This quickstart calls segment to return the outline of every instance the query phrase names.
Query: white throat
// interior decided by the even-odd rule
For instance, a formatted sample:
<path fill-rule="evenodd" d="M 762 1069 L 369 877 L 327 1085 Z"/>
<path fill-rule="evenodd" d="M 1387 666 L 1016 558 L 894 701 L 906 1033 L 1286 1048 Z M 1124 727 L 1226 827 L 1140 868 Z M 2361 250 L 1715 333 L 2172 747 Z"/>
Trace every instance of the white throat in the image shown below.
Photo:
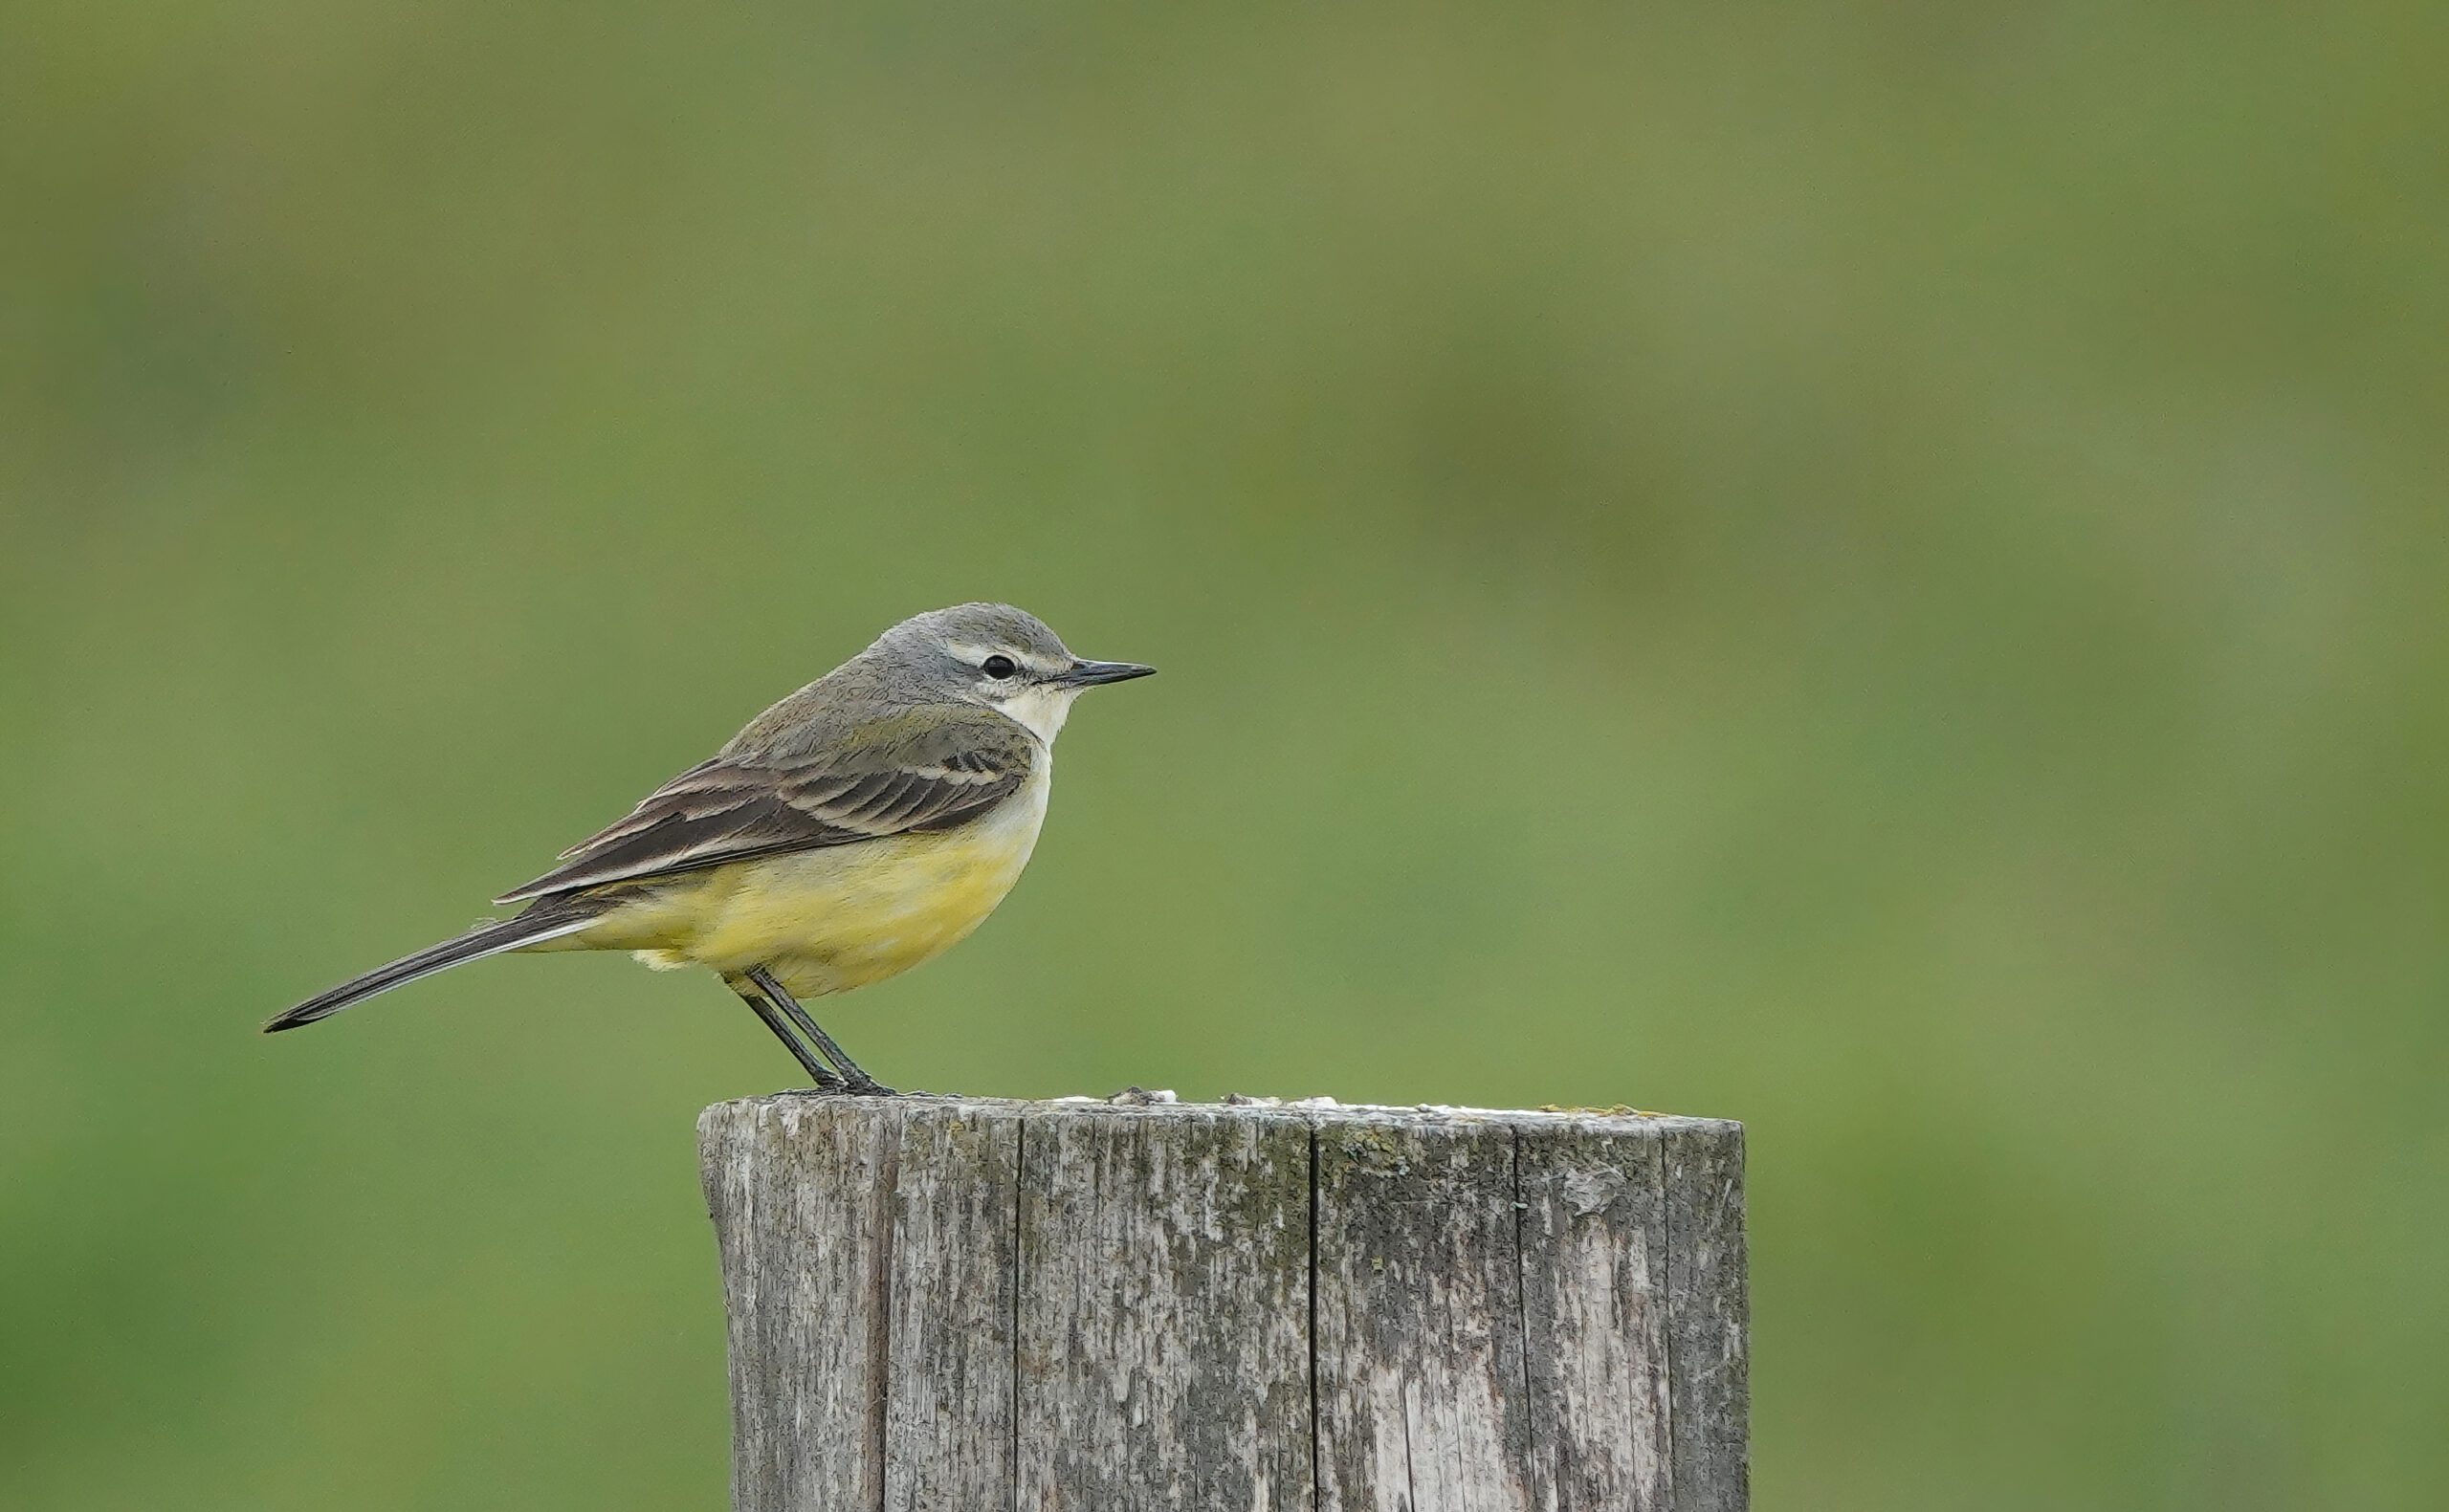
<path fill-rule="evenodd" d="M 1073 702 L 1083 689 L 1040 685 L 1028 688 L 993 705 L 1002 712 L 1028 730 L 1050 749 L 1065 722 Z"/>

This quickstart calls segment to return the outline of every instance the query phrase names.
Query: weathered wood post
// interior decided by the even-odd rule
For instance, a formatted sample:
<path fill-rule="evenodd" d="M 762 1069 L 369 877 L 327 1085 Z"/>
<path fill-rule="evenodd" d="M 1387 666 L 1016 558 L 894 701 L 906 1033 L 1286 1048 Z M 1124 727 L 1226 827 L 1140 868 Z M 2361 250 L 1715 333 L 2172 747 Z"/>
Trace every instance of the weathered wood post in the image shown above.
<path fill-rule="evenodd" d="M 941 1099 L 833 1099 L 786 1095 L 718 1104 L 701 1119 L 702 1169 L 727 1287 L 738 1512 L 1728 1512 L 1747 1505 L 1747 1368 L 1741 1125 L 1650 1115 Z"/>

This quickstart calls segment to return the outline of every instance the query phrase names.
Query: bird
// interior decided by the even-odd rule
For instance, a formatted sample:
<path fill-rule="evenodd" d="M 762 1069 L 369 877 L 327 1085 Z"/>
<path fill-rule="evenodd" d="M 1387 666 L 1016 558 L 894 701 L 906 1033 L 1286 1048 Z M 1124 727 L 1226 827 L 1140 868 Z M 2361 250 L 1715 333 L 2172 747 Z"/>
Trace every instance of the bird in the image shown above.
<path fill-rule="evenodd" d="M 970 603 L 918 614 L 891 627 L 863 651 L 759 713 L 714 756 L 654 789 L 624 818 L 563 852 L 556 867 L 493 900 L 520 909 L 369 971 L 289 1008 L 263 1024 L 266 1034 L 298 1028 L 448 968 L 504 953 L 623 950 L 655 969 L 711 968 L 789 1050 L 821 1093 L 894 1095 L 841 1049 L 802 1002 L 880 982 L 933 958 L 970 934 L 1008 894 L 1029 859 L 1048 810 L 1054 744 L 1074 701 L 1087 689 L 1151 675 L 1148 665 L 1077 658 L 1042 620 L 1008 603 Z"/>

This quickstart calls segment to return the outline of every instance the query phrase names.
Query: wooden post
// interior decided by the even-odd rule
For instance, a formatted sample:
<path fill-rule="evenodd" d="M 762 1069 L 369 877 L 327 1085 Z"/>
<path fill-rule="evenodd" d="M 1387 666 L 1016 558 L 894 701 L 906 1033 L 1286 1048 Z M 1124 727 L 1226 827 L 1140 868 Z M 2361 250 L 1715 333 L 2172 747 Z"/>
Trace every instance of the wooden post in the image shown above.
<path fill-rule="evenodd" d="M 1747 1375 L 1741 1125 L 1652 1115 L 906 1098 L 886 1100 L 782 1095 L 717 1105 L 700 1121 L 705 1189 L 719 1242 L 728 1304 L 738 1512 L 1718 1512 L 1747 1506 Z"/>

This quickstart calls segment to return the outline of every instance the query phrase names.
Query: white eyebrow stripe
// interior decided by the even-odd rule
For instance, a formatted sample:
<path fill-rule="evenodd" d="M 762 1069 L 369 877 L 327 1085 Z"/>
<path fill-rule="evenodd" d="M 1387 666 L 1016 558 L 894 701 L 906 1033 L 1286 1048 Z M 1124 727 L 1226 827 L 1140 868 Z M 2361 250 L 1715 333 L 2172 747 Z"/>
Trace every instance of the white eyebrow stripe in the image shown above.
<path fill-rule="evenodd" d="M 1047 674 L 1067 670 L 1071 664 L 1067 660 L 1049 661 L 1027 652 L 1001 648 L 974 643 L 947 641 L 944 648 L 956 658 L 974 665 L 980 664 L 992 655 L 1001 654 L 1009 656 L 1030 670 Z"/>

